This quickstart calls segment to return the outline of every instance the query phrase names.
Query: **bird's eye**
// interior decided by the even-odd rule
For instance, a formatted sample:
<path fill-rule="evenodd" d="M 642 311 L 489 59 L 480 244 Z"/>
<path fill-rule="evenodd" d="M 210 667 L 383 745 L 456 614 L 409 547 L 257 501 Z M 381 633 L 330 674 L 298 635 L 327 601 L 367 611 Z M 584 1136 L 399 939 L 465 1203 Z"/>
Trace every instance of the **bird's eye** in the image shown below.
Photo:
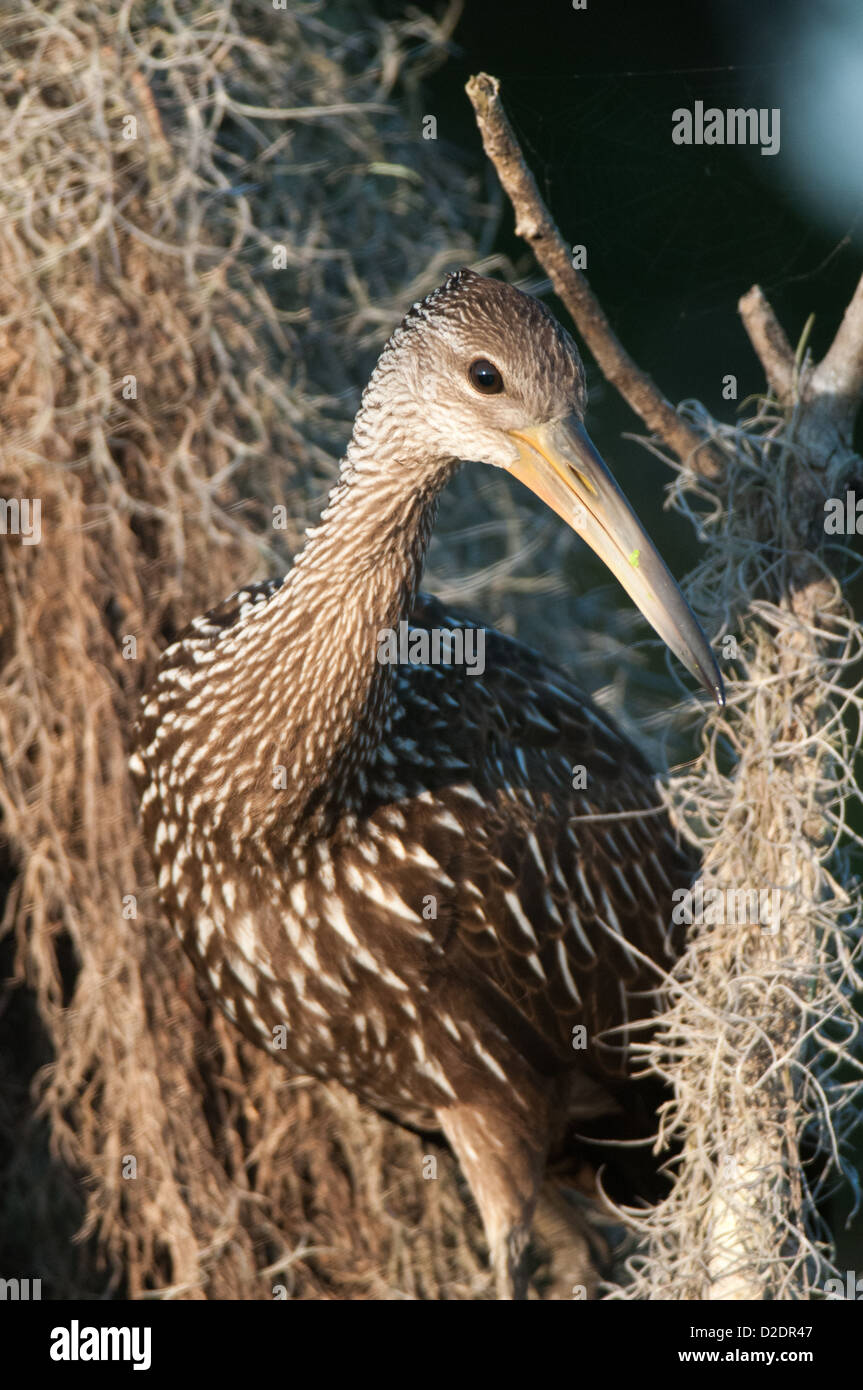
<path fill-rule="evenodd" d="M 503 379 L 499 370 L 493 363 L 486 359 L 476 359 L 470 365 L 468 373 L 471 384 L 480 392 L 487 395 L 501 393 L 504 388 Z"/>

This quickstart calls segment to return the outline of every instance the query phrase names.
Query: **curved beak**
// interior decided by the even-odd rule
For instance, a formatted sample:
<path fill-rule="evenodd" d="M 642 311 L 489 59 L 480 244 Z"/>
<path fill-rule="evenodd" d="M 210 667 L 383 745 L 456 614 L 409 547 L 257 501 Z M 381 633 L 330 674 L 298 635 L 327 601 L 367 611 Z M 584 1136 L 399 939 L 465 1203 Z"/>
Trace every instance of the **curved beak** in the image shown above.
<path fill-rule="evenodd" d="M 592 442 L 579 417 L 572 413 L 568 418 L 533 428 L 508 432 L 519 448 L 519 459 L 510 471 L 580 534 L 612 572 L 660 637 L 721 707 L 726 702 L 722 678 L 706 638 L 678 586 Z"/>

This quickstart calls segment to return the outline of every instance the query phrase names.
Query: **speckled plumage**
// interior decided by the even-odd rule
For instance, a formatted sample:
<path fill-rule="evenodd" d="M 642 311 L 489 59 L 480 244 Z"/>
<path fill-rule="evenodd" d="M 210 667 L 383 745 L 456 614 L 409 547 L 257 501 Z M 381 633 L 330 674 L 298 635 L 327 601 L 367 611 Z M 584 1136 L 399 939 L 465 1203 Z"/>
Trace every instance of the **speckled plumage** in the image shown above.
<path fill-rule="evenodd" d="M 220 1006 L 250 1038 L 293 1069 L 340 1081 L 372 1105 L 411 1125 L 443 1129 L 462 1162 L 485 1220 L 501 1288 L 518 1288 L 526 1232 L 547 1159 L 578 1121 L 625 1110 L 631 1066 L 619 1028 L 649 1016 L 656 976 L 648 961 L 669 967 L 681 945 L 670 933 L 671 891 L 691 878 L 641 756 L 567 676 L 518 642 L 489 629 L 481 677 L 458 666 L 384 666 L 375 659 L 376 634 L 407 616 L 415 627 L 454 628 L 468 621 L 416 592 L 439 493 L 462 456 L 504 465 L 476 402 L 452 387 L 450 359 L 464 344 L 507 362 L 509 380 L 524 379 L 519 408 L 532 418 L 557 409 L 559 396 L 584 406 L 583 376 L 574 345 L 540 305 L 506 287 L 462 271 L 411 312 L 392 337 L 364 396 L 338 486 L 287 578 L 249 587 L 199 619 L 165 653 L 141 714 L 133 766 L 163 906 Z M 587 768 L 587 789 L 572 790 L 576 765 Z M 586 1025 L 588 1047 L 573 1047 L 573 1028 Z"/>

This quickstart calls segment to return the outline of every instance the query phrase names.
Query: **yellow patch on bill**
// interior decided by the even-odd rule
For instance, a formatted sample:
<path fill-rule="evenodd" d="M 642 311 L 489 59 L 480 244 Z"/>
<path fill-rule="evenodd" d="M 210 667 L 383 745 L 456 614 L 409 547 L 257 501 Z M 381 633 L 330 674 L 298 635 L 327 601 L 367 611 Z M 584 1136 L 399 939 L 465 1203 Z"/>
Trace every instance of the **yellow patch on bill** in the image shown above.
<path fill-rule="evenodd" d="M 634 568 L 638 568 L 640 557 L 640 549 L 636 548 L 628 557 L 630 565 Z"/>

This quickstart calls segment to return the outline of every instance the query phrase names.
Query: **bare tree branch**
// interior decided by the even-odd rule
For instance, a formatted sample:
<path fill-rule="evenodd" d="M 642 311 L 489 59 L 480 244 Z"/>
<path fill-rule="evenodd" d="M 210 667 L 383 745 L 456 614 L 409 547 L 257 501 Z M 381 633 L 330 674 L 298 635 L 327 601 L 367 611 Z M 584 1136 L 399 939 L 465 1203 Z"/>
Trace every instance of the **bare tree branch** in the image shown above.
<path fill-rule="evenodd" d="M 706 477 L 717 477 L 723 460 L 717 450 L 677 414 L 648 374 L 635 363 L 620 343 L 585 277 L 571 263 L 570 252 L 558 230 L 530 172 L 500 100 L 498 79 L 481 73 L 470 80 L 465 88 L 474 108 L 484 148 L 514 209 L 517 234 L 527 240 L 604 374 L 652 432 L 658 435 L 680 458 Z"/>
<path fill-rule="evenodd" d="M 764 368 L 769 385 L 781 404 L 786 407 L 793 405 L 796 396 L 806 405 L 798 423 L 798 437 L 805 445 L 814 459 L 841 471 L 849 461 L 853 427 L 863 394 L 863 282 L 861 278 L 829 350 L 820 363 L 796 380 L 794 355 L 784 331 L 759 286 L 753 286 L 739 301 L 739 310 L 745 329 Z"/>
<path fill-rule="evenodd" d="M 813 374 L 809 388 L 811 394 L 830 398 L 829 412 L 835 427 L 843 442 L 850 445 L 851 435 L 863 392 L 863 277 L 861 277 L 830 348 Z"/>
<path fill-rule="evenodd" d="M 744 326 L 754 349 L 764 369 L 768 383 L 780 403 L 785 406 L 791 403 L 794 383 L 794 355 L 784 331 L 759 285 L 755 285 L 739 300 L 738 307 Z"/>

